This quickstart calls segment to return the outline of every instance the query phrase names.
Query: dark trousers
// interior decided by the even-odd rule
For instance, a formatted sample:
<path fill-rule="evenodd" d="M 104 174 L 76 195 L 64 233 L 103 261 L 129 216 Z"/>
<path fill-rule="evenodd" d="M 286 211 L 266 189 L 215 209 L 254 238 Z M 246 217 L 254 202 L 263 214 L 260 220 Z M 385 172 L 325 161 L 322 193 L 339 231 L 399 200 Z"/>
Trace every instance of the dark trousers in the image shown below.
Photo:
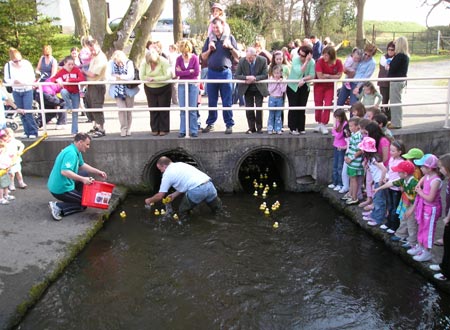
<path fill-rule="evenodd" d="M 440 265 L 441 271 L 441 272 L 445 277 L 450 278 L 450 224 L 449 224 L 444 227 L 444 234 L 443 238 L 444 246 L 444 251 L 442 261 Z"/>
<path fill-rule="evenodd" d="M 385 191 L 387 204 L 388 214 L 387 219 L 386 226 L 393 230 L 397 230 L 400 224 L 400 222 L 397 212 L 396 214 L 396 210 L 399 204 L 401 196 L 401 191 L 394 190 L 390 189 L 386 189 Z M 381 193 L 381 190 L 380 192 L 377 193 Z"/>
<path fill-rule="evenodd" d="M 171 84 L 162 87 L 156 88 L 152 88 L 144 85 L 144 89 L 147 99 L 148 107 L 152 108 L 161 107 L 170 107 L 171 103 L 172 91 Z M 152 132 L 163 132 L 168 133 L 170 130 L 170 111 L 150 111 L 150 124 Z"/>
<path fill-rule="evenodd" d="M 106 86 L 104 85 L 89 85 L 85 97 L 87 108 L 103 108 L 105 98 Z M 103 112 L 91 112 L 91 117 L 95 122 L 96 124 L 100 125 L 104 125 L 105 119 Z"/>
<path fill-rule="evenodd" d="M 263 113 L 262 110 L 246 110 L 246 116 L 249 130 L 253 132 L 260 131 L 262 130 Z M 247 90 L 245 94 L 245 103 L 246 107 L 257 107 L 261 108 L 263 103 L 263 97 L 261 93 L 257 90 Z"/>
<path fill-rule="evenodd" d="M 300 89 L 299 87 L 295 93 L 291 88 L 287 87 L 286 92 L 288 100 L 289 106 L 292 107 L 306 106 L 309 95 L 309 89 L 306 83 Z M 300 132 L 305 130 L 305 120 L 306 122 L 305 110 L 288 110 L 288 126 L 291 131 L 295 131 L 296 130 Z"/>
<path fill-rule="evenodd" d="M 388 104 L 390 97 L 390 89 L 389 85 L 386 87 L 380 87 L 380 93 L 382 96 L 382 104 Z M 382 106 L 382 111 L 385 113 L 388 118 L 388 122 L 389 121 L 391 120 L 391 116 L 390 109 L 388 106 L 384 106 L 383 108 Z"/>
<path fill-rule="evenodd" d="M 66 216 L 75 213 L 84 211 L 87 208 L 81 205 L 82 195 L 83 183 L 77 181 L 75 184 L 75 189 L 71 191 L 60 194 L 50 193 L 61 202 L 57 202 L 56 204 L 61 210 L 62 216 Z M 87 173 L 81 172 L 83 173 L 78 173 L 83 176 L 87 176 Z"/>

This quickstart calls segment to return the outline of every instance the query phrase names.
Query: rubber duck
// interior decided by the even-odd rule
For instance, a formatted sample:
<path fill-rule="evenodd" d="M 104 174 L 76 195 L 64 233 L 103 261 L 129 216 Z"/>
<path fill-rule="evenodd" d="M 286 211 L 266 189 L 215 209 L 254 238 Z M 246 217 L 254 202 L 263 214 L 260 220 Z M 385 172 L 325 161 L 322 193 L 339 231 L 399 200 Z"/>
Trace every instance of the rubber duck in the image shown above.
<path fill-rule="evenodd" d="M 275 227 L 275 229 L 279 227 L 279 223 L 278 222 L 274 222 L 273 227 L 274 229 Z"/>
<path fill-rule="evenodd" d="M 277 186 L 276 182 L 273 182 L 273 183 L 272 187 L 275 188 L 277 188 Z"/>
<path fill-rule="evenodd" d="M 266 207 L 265 203 L 262 203 L 259 208 L 259 209 L 263 211 L 263 209 L 264 211 Z"/>
<path fill-rule="evenodd" d="M 253 196 L 257 197 L 258 195 L 258 191 L 255 190 Z"/>
<path fill-rule="evenodd" d="M 266 198 L 267 196 L 267 195 L 264 191 L 261 196 L 263 197 L 261 198 Z"/>
<path fill-rule="evenodd" d="M 255 189 L 257 189 L 259 186 L 260 185 L 256 182 L 253 184 Z"/>
<path fill-rule="evenodd" d="M 167 212 L 163 209 L 161 209 L 160 213 L 161 215 L 165 215 L 166 213 Z"/>
<path fill-rule="evenodd" d="M 175 214 L 177 213 L 173 214 L 173 218 L 174 220 L 178 220 L 179 218 L 177 214 Z"/>
<path fill-rule="evenodd" d="M 276 211 L 277 209 L 276 205 L 272 205 L 271 208 L 272 211 Z"/>
<path fill-rule="evenodd" d="M 155 209 L 154 214 L 154 215 L 159 216 L 160 214 L 159 210 L 157 209 Z"/>
<path fill-rule="evenodd" d="M 121 211 L 119 215 L 120 215 L 121 218 L 125 218 L 126 216 L 126 212 L 125 211 Z"/>
<path fill-rule="evenodd" d="M 264 212 L 264 213 L 266 216 L 270 215 L 270 211 L 267 207 Z"/>
<path fill-rule="evenodd" d="M 268 179 L 268 175 L 266 174 L 264 174 L 264 179 Z"/>
<path fill-rule="evenodd" d="M 263 179 L 264 177 L 264 175 L 262 174 L 260 174 L 260 179 Z"/>

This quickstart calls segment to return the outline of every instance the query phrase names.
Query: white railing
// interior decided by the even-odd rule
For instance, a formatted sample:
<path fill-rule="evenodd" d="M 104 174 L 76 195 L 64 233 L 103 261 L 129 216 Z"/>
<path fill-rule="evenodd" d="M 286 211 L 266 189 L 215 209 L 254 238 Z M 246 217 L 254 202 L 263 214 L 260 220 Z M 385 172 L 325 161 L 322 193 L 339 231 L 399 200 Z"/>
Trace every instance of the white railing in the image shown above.
<path fill-rule="evenodd" d="M 355 82 L 370 81 L 374 82 L 381 81 L 430 81 L 443 80 L 447 81 L 447 86 L 419 86 L 420 90 L 429 89 L 435 89 L 446 90 L 447 98 L 442 101 L 433 101 L 410 103 L 380 104 L 380 107 L 390 107 L 400 105 L 406 107 L 412 106 L 433 105 L 445 105 L 445 121 L 444 128 L 449 128 L 450 100 L 450 76 L 443 76 L 441 77 L 400 78 L 381 78 L 359 79 L 341 79 L 337 80 L 325 79 L 315 79 L 307 82 L 310 83 L 321 82 L 334 83 L 334 95 L 337 95 L 338 86 L 344 82 Z M 218 80 L 214 79 L 180 80 L 167 80 L 166 83 L 172 83 L 185 84 L 185 106 L 148 108 L 150 107 L 128 108 L 115 108 L 115 110 L 122 111 L 185 111 L 185 124 L 189 126 L 189 116 L 188 111 L 193 110 L 198 110 L 198 107 L 189 107 L 188 84 L 197 83 L 204 83 L 208 84 L 213 83 L 245 83 L 241 80 Z M 50 82 L 32 83 L 32 85 L 39 90 L 40 100 L 40 110 L 26 110 L 27 113 L 40 113 L 43 119 L 43 131 L 47 132 L 45 117 L 45 113 L 59 113 L 62 109 L 45 109 L 42 86 L 54 84 Z M 349 106 L 337 106 L 337 97 L 334 97 L 332 106 L 321 106 L 317 107 L 313 106 L 295 107 L 284 106 L 283 109 L 294 110 L 314 110 L 317 108 L 335 110 L 339 108 L 349 109 Z M 90 85 L 103 84 L 107 85 L 114 84 L 126 84 L 126 81 L 85 81 L 81 83 L 63 83 L 66 85 Z M 101 112 L 106 110 L 103 108 L 91 108 L 87 109 L 73 109 L 74 112 Z M 232 111 L 243 111 L 256 108 L 243 107 L 233 108 Z M 222 110 L 224 107 L 203 107 L 202 110 Z M 150 82 L 133 80 L 127 83 L 138 83 L 142 84 Z M 257 110 L 269 110 L 269 106 L 257 107 Z M 299 80 L 283 80 L 287 83 L 292 82 L 299 82 Z M 255 83 L 268 83 L 270 80 L 262 80 Z M 189 137 L 189 129 L 186 129 L 186 136 Z M 25 85 L 14 85 L 14 87 L 20 87 Z M 13 86 L 9 84 L 3 84 L 6 86 Z M 7 113 L 13 113 L 13 111 L 7 111 Z M 412 89 L 409 85 L 407 89 Z"/>

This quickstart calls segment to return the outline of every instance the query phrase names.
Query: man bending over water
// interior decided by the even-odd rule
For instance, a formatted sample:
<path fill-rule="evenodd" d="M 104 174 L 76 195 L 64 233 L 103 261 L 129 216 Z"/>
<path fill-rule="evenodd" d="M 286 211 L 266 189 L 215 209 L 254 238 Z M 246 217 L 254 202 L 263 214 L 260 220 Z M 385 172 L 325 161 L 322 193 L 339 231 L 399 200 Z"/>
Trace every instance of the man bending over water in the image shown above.
<path fill-rule="evenodd" d="M 184 193 L 179 209 L 180 217 L 182 220 L 186 218 L 189 211 L 204 200 L 214 213 L 219 212 L 222 208 L 221 201 L 217 195 L 217 191 L 209 176 L 204 173 L 193 166 L 182 162 L 173 162 L 168 157 L 162 156 L 157 162 L 156 166 L 163 174 L 159 192 L 149 198 L 145 199 L 145 203 L 148 205 L 162 200 L 172 186 L 177 191 L 167 196 L 172 200 Z"/>

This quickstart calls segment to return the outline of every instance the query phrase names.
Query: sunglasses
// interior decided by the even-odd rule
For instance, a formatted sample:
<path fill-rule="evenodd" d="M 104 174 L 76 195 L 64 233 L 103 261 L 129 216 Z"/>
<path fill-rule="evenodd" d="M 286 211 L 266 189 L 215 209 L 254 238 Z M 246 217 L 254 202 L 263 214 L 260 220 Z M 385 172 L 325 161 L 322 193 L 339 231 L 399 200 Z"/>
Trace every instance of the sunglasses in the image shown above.
<path fill-rule="evenodd" d="M 304 54 L 299 53 L 299 56 L 302 57 L 306 57 L 306 55 Z"/>
<path fill-rule="evenodd" d="M 19 63 L 22 61 L 20 60 L 13 60 L 13 63 Z"/>
<path fill-rule="evenodd" d="M 395 48 L 389 48 L 386 50 L 391 51 L 395 51 Z"/>
<path fill-rule="evenodd" d="M 367 57 L 371 57 L 374 55 L 366 53 L 365 52 L 365 56 Z"/>

